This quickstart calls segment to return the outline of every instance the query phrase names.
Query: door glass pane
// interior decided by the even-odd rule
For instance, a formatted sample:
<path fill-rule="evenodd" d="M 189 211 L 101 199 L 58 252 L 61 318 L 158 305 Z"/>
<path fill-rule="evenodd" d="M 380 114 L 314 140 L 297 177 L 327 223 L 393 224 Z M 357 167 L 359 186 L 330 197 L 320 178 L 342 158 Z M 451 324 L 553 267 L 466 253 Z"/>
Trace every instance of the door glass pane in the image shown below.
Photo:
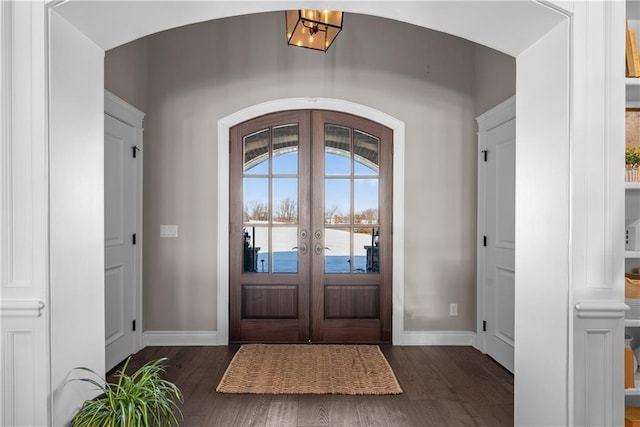
<path fill-rule="evenodd" d="M 269 130 L 266 129 L 244 137 L 243 141 L 244 155 L 244 170 L 245 174 L 267 174 L 269 171 Z"/>
<path fill-rule="evenodd" d="M 379 272 L 379 252 L 378 247 L 379 237 L 378 228 L 354 228 L 354 273 L 375 273 Z"/>
<path fill-rule="evenodd" d="M 351 128 L 334 125 L 325 125 L 325 175 L 349 175 L 351 172 L 350 166 L 351 162 Z"/>
<path fill-rule="evenodd" d="M 324 251 L 325 257 L 325 273 L 350 273 L 350 233 L 351 233 L 349 228 L 329 228 L 325 230 L 325 247 Z"/>
<path fill-rule="evenodd" d="M 275 273 L 297 273 L 298 269 L 298 252 L 297 243 L 298 227 L 273 227 L 272 230 L 273 252 L 273 266 L 272 271 Z"/>
<path fill-rule="evenodd" d="M 378 175 L 379 169 L 379 139 L 377 138 L 354 129 L 354 175 Z"/>
<path fill-rule="evenodd" d="M 298 178 L 273 178 L 273 222 L 275 223 L 296 224 L 298 217 Z"/>
<path fill-rule="evenodd" d="M 325 223 L 330 224 L 341 224 L 350 223 L 350 217 L 351 213 L 350 204 L 350 179 L 333 179 L 327 178 L 325 181 Z"/>
<path fill-rule="evenodd" d="M 244 217 L 244 222 L 264 222 L 268 221 L 269 215 L 269 182 L 268 178 L 243 178 L 243 185 Z"/>
<path fill-rule="evenodd" d="M 298 174 L 298 124 L 292 124 L 273 128 L 273 174 Z"/>
<path fill-rule="evenodd" d="M 378 200 L 379 198 L 378 179 L 354 179 L 354 224 L 378 224 L 379 208 Z"/>
<path fill-rule="evenodd" d="M 262 227 L 248 226 L 244 228 L 243 238 L 244 240 L 243 263 L 243 272 L 269 272 L 269 255 L 268 232 L 268 227 Z"/>

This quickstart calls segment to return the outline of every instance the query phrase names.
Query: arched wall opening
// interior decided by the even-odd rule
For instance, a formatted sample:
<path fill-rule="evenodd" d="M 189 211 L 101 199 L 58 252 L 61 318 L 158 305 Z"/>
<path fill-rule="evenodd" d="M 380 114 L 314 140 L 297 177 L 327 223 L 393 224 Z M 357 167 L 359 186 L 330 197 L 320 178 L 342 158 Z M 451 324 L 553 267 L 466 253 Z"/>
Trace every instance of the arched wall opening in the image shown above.
<path fill-rule="evenodd" d="M 541 418 L 567 424 L 571 398 L 569 388 L 569 266 L 557 259 L 566 260 L 569 249 L 570 174 L 569 93 L 569 17 L 560 11 L 536 2 L 423 2 L 403 3 L 402 8 L 393 2 L 331 2 L 331 8 L 386 17 L 454 34 L 515 56 L 517 60 L 517 136 L 519 148 L 516 160 L 517 179 L 516 231 L 518 250 L 516 256 L 516 336 L 516 424 L 534 424 Z M 50 250 L 57 255 L 52 259 L 50 288 L 51 300 L 51 373 L 54 424 L 65 422 L 78 398 L 64 384 L 68 370 L 81 362 L 99 371 L 104 365 L 104 340 L 99 340 L 102 330 L 104 296 L 98 287 L 88 291 L 82 286 L 89 281 L 100 280 L 101 268 L 78 274 L 69 258 L 81 256 L 100 268 L 102 255 L 100 245 L 92 245 L 75 254 L 72 248 L 77 244 L 63 231 L 72 225 L 87 236 L 102 240 L 101 194 L 95 194 L 95 203 L 73 207 L 85 211 L 67 217 L 74 199 L 64 192 L 69 184 L 82 177 L 89 167 L 101 168 L 103 80 L 103 50 L 157 31 L 204 20 L 235 15 L 311 6 L 312 2 L 192 2 L 79 2 L 71 1 L 52 7 L 50 60 L 51 156 L 51 231 Z M 72 296 L 81 289 L 94 303 L 83 313 L 87 320 L 79 326 Z M 83 132 L 68 133 L 64 127 L 55 125 L 67 120 L 81 122 Z M 532 230 L 530 224 L 538 220 L 553 225 L 549 228 Z M 96 335 L 98 339 L 77 343 L 74 337 Z M 545 363 L 540 363 L 540 348 L 545 348 Z M 547 164 L 544 175 L 539 173 L 539 164 Z M 545 317 L 538 316 L 540 306 L 545 306 Z M 84 147 L 81 152 L 73 152 L 73 147 Z M 76 355 L 71 355 L 68 348 L 74 348 Z"/>
<path fill-rule="evenodd" d="M 352 114 L 381 124 L 393 130 L 393 196 L 394 200 L 393 211 L 393 245 L 394 249 L 393 262 L 393 293 L 392 304 L 394 313 L 404 313 L 404 196 L 405 126 L 403 122 L 380 111 L 355 103 L 337 99 L 317 98 L 297 98 L 276 100 L 252 106 L 220 119 L 218 125 L 218 248 L 229 248 L 229 130 L 236 125 L 256 117 L 279 111 L 313 109 L 330 110 Z M 226 345 L 229 340 L 229 286 L 217 286 L 217 339 L 219 344 Z M 229 255 L 225 250 L 218 250 L 218 284 L 229 284 Z M 402 338 L 404 333 L 404 315 L 397 315 L 392 317 L 392 334 L 394 345 L 403 344 Z"/>

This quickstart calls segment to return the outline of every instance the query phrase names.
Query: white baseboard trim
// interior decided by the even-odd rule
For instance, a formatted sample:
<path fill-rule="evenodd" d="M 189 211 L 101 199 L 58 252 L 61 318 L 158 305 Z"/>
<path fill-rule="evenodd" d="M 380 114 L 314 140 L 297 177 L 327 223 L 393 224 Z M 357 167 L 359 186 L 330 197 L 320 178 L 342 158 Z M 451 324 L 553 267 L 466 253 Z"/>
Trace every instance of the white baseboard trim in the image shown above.
<path fill-rule="evenodd" d="M 420 345 L 425 346 L 434 345 L 469 346 L 477 347 L 477 337 L 475 332 L 467 331 L 405 331 L 402 336 L 401 345 L 416 346 Z"/>
<path fill-rule="evenodd" d="M 218 333 L 215 331 L 147 331 L 143 333 L 143 346 L 212 346 L 219 345 L 218 340 Z"/>
<path fill-rule="evenodd" d="M 221 345 L 218 341 L 218 331 L 147 331 L 143 333 L 143 346 L 212 346 Z M 421 345 L 427 346 L 433 345 L 473 346 L 477 348 L 477 338 L 475 332 L 467 331 L 405 331 L 402 336 L 400 345 L 416 346 Z"/>

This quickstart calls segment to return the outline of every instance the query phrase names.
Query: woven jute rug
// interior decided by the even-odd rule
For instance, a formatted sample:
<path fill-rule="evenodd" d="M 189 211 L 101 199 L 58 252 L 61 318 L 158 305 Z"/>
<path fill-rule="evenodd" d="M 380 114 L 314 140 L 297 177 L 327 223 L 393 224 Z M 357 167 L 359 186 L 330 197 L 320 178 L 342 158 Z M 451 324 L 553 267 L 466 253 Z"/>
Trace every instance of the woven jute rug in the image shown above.
<path fill-rule="evenodd" d="M 232 360 L 216 390 L 221 393 L 276 394 L 332 394 L 365 395 L 400 394 L 402 391 L 390 366 L 378 346 L 372 345 L 323 345 L 301 344 L 250 344 L 242 345 Z"/>

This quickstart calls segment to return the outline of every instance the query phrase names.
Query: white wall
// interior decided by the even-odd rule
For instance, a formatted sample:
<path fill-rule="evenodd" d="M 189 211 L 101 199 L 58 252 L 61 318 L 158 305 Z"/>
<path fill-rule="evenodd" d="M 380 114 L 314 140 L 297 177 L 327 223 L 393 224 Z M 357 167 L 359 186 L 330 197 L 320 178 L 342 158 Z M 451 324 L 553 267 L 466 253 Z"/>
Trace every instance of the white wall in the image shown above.
<path fill-rule="evenodd" d="M 517 115 L 516 137 L 519 145 L 516 154 L 516 243 L 515 266 L 516 275 L 515 320 L 515 425 L 545 426 L 567 425 L 568 371 L 569 361 L 568 357 L 569 233 L 570 210 L 569 197 L 569 116 L 568 79 L 557 76 L 568 76 L 569 68 L 567 37 L 569 23 L 563 22 L 516 58 L 518 70 L 516 107 Z"/>
<path fill-rule="evenodd" d="M 51 52 L 50 75 L 51 98 L 50 113 L 50 198 L 51 352 L 51 387 L 53 395 L 53 425 L 66 424 L 88 395 L 97 393 L 92 388 L 78 382 L 66 383 L 74 366 L 85 366 L 104 374 L 105 361 L 104 312 L 104 250 L 103 135 L 104 124 L 103 51 L 65 20 L 52 11 L 51 22 Z"/>

